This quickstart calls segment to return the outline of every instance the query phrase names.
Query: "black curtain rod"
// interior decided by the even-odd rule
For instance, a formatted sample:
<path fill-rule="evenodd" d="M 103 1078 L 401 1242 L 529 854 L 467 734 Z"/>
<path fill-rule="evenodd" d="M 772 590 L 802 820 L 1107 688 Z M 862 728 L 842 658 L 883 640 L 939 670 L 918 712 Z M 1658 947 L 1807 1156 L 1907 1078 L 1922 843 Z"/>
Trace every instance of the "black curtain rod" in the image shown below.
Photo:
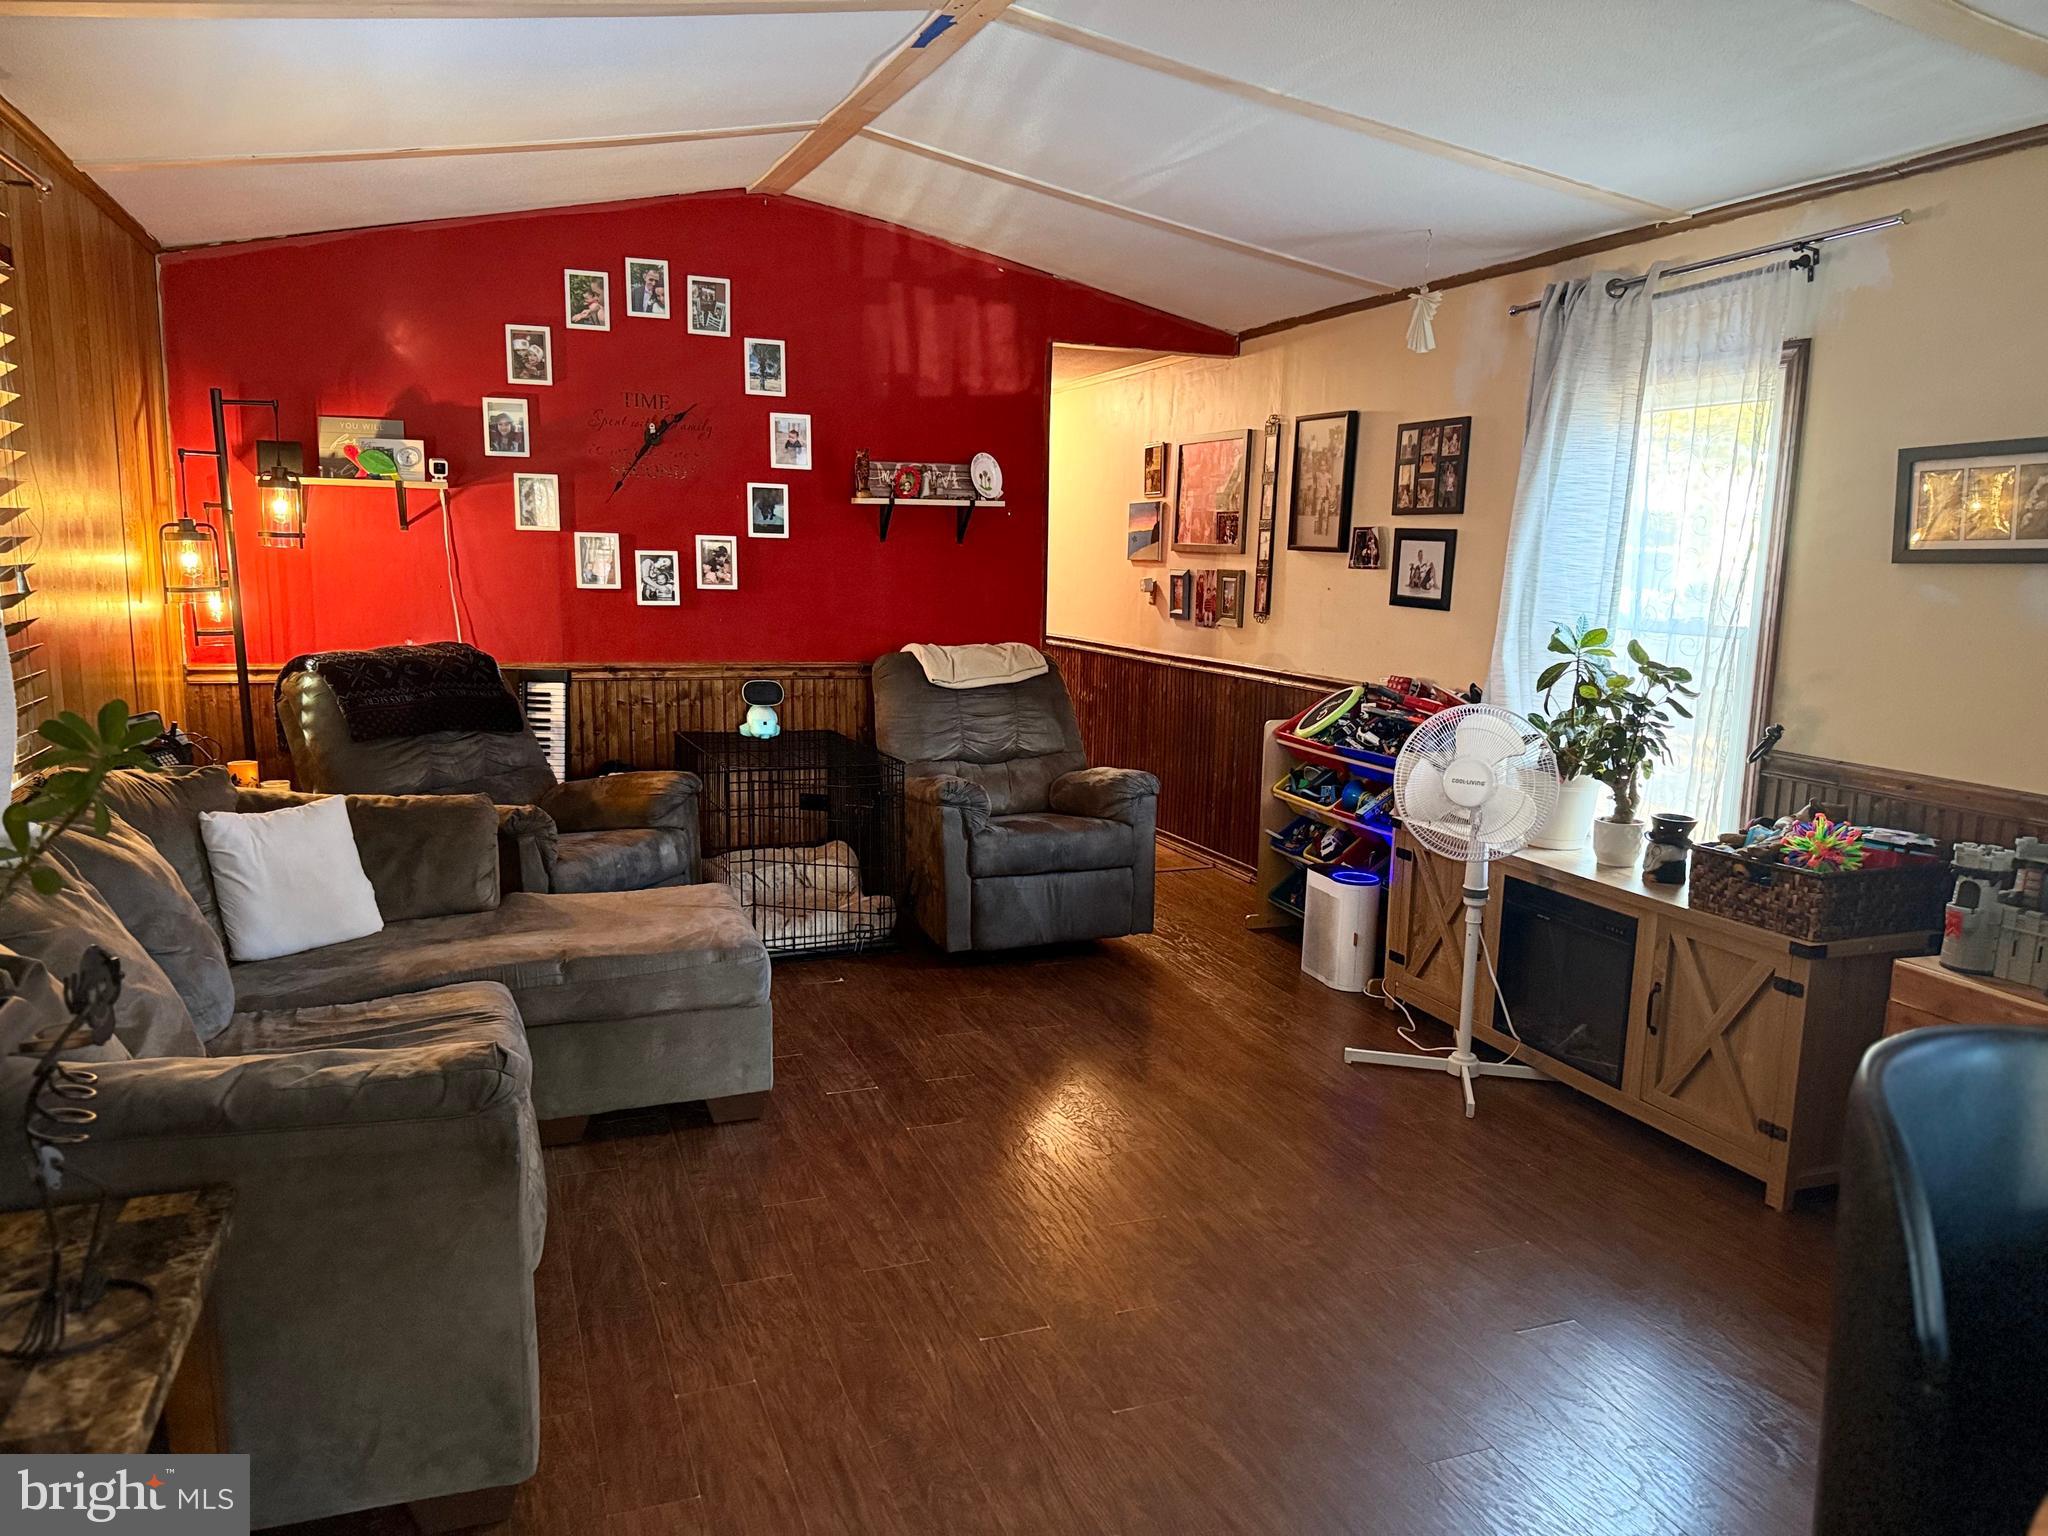
<path fill-rule="evenodd" d="M 1894 214 L 1728 254 L 1672 266 L 1665 269 L 1661 276 L 1673 277 L 1783 252 L 1813 249 L 1827 242 L 1898 226 L 1909 222 L 1909 210 L 1902 210 Z M 1607 288 L 1609 296 L 1617 298 L 1632 288 L 1642 286 L 1647 276 L 1632 277 L 1610 279 Z M 1510 306 L 1509 315 L 1519 315 L 1541 308 L 1541 299 Z"/>

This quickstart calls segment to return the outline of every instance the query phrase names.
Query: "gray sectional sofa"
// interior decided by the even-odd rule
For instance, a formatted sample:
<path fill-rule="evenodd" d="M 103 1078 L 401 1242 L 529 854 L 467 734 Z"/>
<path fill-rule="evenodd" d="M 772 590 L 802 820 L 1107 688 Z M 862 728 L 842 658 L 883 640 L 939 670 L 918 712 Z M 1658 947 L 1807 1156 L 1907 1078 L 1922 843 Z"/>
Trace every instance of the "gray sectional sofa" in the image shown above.
<path fill-rule="evenodd" d="M 124 989 L 93 1106 L 99 1118 L 71 1166 L 118 1194 L 227 1182 L 239 1193 L 213 1297 L 221 1337 L 228 1447 L 251 1454 L 255 1524 L 263 1526 L 516 1484 L 533 1472 L 537 1454 L 537 1375 L 531 1278 L 546 1226 L 537 1123 L 683 1099 L 746 1103 L 773 1082 L 768 954 L 722 886 L 686 885 L 611 894 L 500 894 L 497 809 L 483 796 L 349 797 L 351 827 L 386 925 L 379 934 L 285 958 L 238 965 L 228 961 L 197 819 L 203 810 L 255 812 L 305 798 L 235 789 L 222 769 L 118 775 L 108 782 L 117 820 L 107 840 L 67 835 L 53 854 L 69 885 L 55 897 L 20 891 L 0 912 L 0 969 L 64 975 L 85 943 L 99 943 L 123 963 Z M 0 1159 L 0 1207 L 35 1199 L 19 1158 Z M 0 1097 L 18 1093 L 27 1063 L 0 1061 Z"/>

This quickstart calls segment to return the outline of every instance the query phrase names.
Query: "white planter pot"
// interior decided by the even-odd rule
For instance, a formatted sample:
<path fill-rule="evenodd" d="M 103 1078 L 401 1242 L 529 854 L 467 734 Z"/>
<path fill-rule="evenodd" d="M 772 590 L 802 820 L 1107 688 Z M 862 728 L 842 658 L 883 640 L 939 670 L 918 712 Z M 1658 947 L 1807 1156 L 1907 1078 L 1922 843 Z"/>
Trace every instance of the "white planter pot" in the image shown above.
<path fill-rule="evenodd" d="M 1603 868 L 1621 868 L 1633 866 L 1639 860 L 1645 828 L 1641 821 L 1620 822 L 1604 817 L 1593 821 L 1591 832 L 1596 864 Z"/>
<path fill-rule="evenodd" d="M 1562 784 L 1556 806 L 1543 824 L 1529 839 L 1530 846 L 1541 849 L 1576 850 L 1584 847 L 1598 809 L 1603 786 L 1595 779 L 1580 774 Z"/>

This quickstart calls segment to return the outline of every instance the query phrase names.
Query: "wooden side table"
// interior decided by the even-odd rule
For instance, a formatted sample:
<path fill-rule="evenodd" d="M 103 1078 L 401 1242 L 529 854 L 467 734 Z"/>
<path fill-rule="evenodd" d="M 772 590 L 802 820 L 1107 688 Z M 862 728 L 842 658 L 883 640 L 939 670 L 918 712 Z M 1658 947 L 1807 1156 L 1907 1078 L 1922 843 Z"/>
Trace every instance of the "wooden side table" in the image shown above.
<path fill-rule="evenodd" d="M 160 1420 L 171 1450 L 194 1453 L 226 1451 L 221 1423 L 217 1342 L 204 1304 L 230 1224 L 233 1190 L 218 1186 L 123 1200 L 104 1248 L 107 1273 L 149 1284 L 157 1297 L 153 1317 L 136 1331 L 97 1350 L 30 1366 L 0 1359 L 0 1453 L 147 1453 Z M 41 1210 L 0 1212 L 0 1294 L 11 1296 L 40 1288 L 47 1259 Z M 68 1265 L 83 1249 L 91 1223 L 91 1207 L 72 1207 L 61 1215 Z"/>
<path fill-rule="evenodd" d="M 1944 968 L 1934 956 L 1900 958 L 1893 966 L 1884 1029 L 1886 1037 L 1926 1025 L 1967 1024 L 2048 1027 L 2048 994 L 1989 977 L 1967 975 Z"/>

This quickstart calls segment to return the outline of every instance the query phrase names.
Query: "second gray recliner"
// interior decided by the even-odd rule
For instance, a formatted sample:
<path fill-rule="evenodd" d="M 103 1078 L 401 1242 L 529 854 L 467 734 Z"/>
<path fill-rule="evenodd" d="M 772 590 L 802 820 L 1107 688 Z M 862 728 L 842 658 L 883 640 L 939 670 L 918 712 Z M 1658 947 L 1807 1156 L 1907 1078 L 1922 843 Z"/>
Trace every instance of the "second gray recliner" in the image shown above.
<path fill-rule="evenodd" d="M 906 762 L 906 817 L 915 914 L 926 935 L 948 952 L 1003 949 L 1148 932 L 1152 929 L 1157 779 L 1137 770 L 1090 767 L 1066 689 L 1056 668 L 1019 682 L 960 689 L 934 686 L 913 654 L 897 652 L 875 661 L 873 675 L 877 745 Z"/>

